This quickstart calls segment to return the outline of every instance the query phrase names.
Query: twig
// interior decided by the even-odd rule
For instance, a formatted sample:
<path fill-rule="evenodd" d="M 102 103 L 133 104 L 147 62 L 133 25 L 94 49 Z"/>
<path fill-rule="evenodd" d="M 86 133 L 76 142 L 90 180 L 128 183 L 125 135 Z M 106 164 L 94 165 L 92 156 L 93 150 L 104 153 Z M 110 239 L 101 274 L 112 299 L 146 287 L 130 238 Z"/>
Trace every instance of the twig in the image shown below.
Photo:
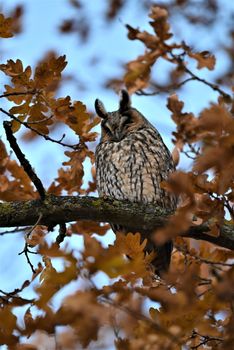
<path fill-rule="evenodd" d="M 23 125 L 30 130 L 34 132 L 40 136 L 41 136 L 46 140 L 48 140 L 54 143 L 60 144 L 60 145 L 71 148 L 75 150 L 79 147 L 79 144 L 73 145 L 67 144 L 60 141 L 64 138 L 64 134 L 60 140 L 56 140 L 40 132 L 32 127 L 26 122 L 24 122 L 19 119 L 12 114 L 1 108 L 0 107 L 0 112 L 4 113 L 6 115 L 16 121 Z"/>
<path fill-rule="evenodd" d="M 6 301 L 1 295 L 0 298 L 4 299 L 4 301 L 9 302 L 9 300 L 10 298 L 15 299 L 17 299 L 26 303 L 31 303 L 35 300 L 33 299 L 26 299 L 18 296 L 18 294 L 22 292 L 24 289 L 30 285 L 30 281 L 28 280 L 26 280 L 20 288 L 16 288 L 14 291 L 10 292 L 6 292 L 0 289 L 0 293 L 2 293 L 5 297 L 6 295 Z"/>
<path fill-rule="evenodd" d="M 17 92 L 5 93 L 1 95 L 0 94 L 0 98 L 8 97 L 13 96 L 27 95 L 29 94 L 33 95 L 37 93 L 39 91 L 35 90 L 31 90 L 33 91 L 21 92 Z"/>
<path fill-rule="evenodd" d="M 188 151 L 183 151 L 182 149 L 182 153 L 186 155 L 189 159 L 195 160 L 200 154 L 200 148 L 199 146 L 197 150 L 191 143 L 187 143 L 188 146 L 190 150 Z M 194 156 L 193 156 L 189 154 L 194 154 Z"/>
<path fill-rule="evenodd" d="M 65 223 L 61 223 L 59 226 L 60 226 L 59 231 L 59 233 L 57 237 L 56 236 L 56 241 L 58 245 L 63 242 L 65 237 L 66 237 L 66 225 Z"/>
<path fill-rule="evenodd" d="M 21 228 L 17 227 L 11 230 L 8 230 L 0 232 L 0 236 L 3 236 L 9 234 L 18 233 L 26 230 L 30 228 L 31 227 L 23 227 Z"/>
<path fill-rule="evenodd" d="M 197 349 L 203 345 L 205 345 L 211 341 L 223 342 L 225 340 L 223 339 L 218 337 L 214 337 L 210 336 L 212 337 L 206 335 L 202 335 L 198 333 L 194 330 L 192 336 L 188 339 L 192 339 L 198 336 L 199 337 L 201 338 L 199 339 L 203 339 L 198 345 L 194 346 L 191 347 L 192 350 L 196 350 Z"/>
<path fill-rule="evenodd" d="M 115 301 L 107 296 L 101 296 L 100 299 L 103 303 L 106 303 L 130 315 L 136 319 L 142 320 L 148 324 L 158 332 L 162 334 L 171 340 L 179 345 L 181 345 L 181 344 L 180 340 L 166 329 L 161 326 L 146 316 L 134 310 L 133 310 L 126 306 L 115 302 Z"/>
<path fill-rule="evenodd" d="M 38 121 L 34 121 L 30 122 L 27 121 L 27 125 L 38 124 L 42 123 L 49 120 L 53 118 L 53 115 L 52 115 L 48 117 Z"/>
<path fill-rule="evenodd" d="M 200 257 L 196 255 L 191 254 L 186 247 L 181 248 L 183 247 L 176 245 L 175 244 L 175 248 L 179 251 L 186 255 L 188 255 L 196 260 L 206 264 L 215 265 L 223 266 L 232 267 L 234 266 L 234 263 L 230 263 L 220 262 L 213 261 Z"/>
<path fill-rule="evenodd" d="M 40 222 L 43 216 L 43 215 L 44 214 L 40 213 L 38 219 L 35 224 L 31 227 L 30 228 L 26 234 L 25 236 L 28 238 L 29 236 L 35 228 Z"/>
<path fill-rule="evenodd" d="M 19 253 L 17 254 L 20 255 L 24 254 L 26 257 L 27 262 L 29 265 L 33 273 L 36 273 L 36 270 L 35 270 L 33 265 L 30 260 L 29 255 L 30 254 L 37 254 L 37 252 L 33 252 L 28 249 L 28 243 L 26 242 L 23 250 Z"/>
<path fill-rule="evenodd" d="M 27 240 L 29 236 L 35 228 L 40 222 L 43 216 L 44 215 L 40 214 L 38 219 L 37 221 L 30 229 L 25 235 L 25 245 L 23 250 L 19 253 L 17 254 L 20 255 L 25 254 L 27 261 L 30 266 L 31 269 L 33 273 L 36 273 L 36 271 L 33 266 L 29 258 L 28 254 L 37 254 L 37 252 L 33 252 L 28 249 L 28 245 L 29 247 Z"/>
<path fill-rule="evenodd" d="M 161 93 L 170 93 L 179 88 L 185 84 L 190 81 L 197 80 L 193 77 L 190 77 L 177 84 L 169 86 L 168 88 L 162 88 L 151 92 L 147 92 L 141 89 L 137 91 L 136 90 L 136 94 L 142 96 L 152 96 L 157 95 Z"/>
<path fill-rule="evenodd" d="M 179 65 L 179 67 L 183 69 L 187 74 L 189 74 L 192 79 L 201 82 L 206 85 L 208 86 L 215 91 L 219 92 L 219 94 L 223 96 L 226 100 L 231 101 L 232 99 L 230 95 L 225 92 L 216 84 L 210 82 L 202 78 L 201 78 L 195 74 L 185 65 L 183 59 L 180 57 L 184 57 L 184 54 L 180 55 L 176 55 L 174 54 L 170 51 L 171 56 L 176 60 Z"/>
<path fill-rule="evenodd" d="M 11 127 L 11 122 L 4 121 L 3 124 L 4 128 L 6 132 L 6 135 L 11 147 L 14 151 L 20 163 L 31 180 L 35 186 L 42 200 L 44 200 L 46 194 L 45 190 L 41 181 L 33 170 L 30 163 L 29 162 L 25 157 L 25 156 L 22 152 L 17 143 L 17 141 L 13 134 Z"/>

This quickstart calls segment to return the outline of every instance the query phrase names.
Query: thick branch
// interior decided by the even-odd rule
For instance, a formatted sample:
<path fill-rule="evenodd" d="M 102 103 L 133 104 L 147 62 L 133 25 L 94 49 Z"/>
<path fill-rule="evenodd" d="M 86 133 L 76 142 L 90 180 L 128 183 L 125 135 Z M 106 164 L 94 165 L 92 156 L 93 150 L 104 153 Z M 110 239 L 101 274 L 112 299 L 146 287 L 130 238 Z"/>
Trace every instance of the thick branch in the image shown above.
<path fill-rule="evenodd" d="M 3 125 L 6 132 L 7 139 L 9 142 L 11 147 L 14 151 L 24 170 L 34 184 L 42 200 L 45 198 L 45 190 L 41 181 L 36 174 L 33 169 L 31 165 L 21 150 L 14 135 L 13 136 L 12 126 L 10 122 L 4 120 Z"/>
<path fill-rule="evenodd" d="M 91 220 L 99 222 L 109 222 L 115 224 L 119 224 L 128 226 L 133 230 L 153 229 L 161 226 L 165 223 L 170 212 L 156 206 L 146 206 L 133 203 L 90 197 L 75 197 L 67 196 L 59 197 L 48 195 L 44 201 L 40 200 L 23 201 L 0 203 L 0 227 L 16 227 L 34 225 L 37 220 L 41 216 L 40 224 L 52 227 L 58 224 L 80 220 Z M 196 239 L 208 241 L 223 247 L 234 250 L 234 226 L 230 225 L 225 225 L 221 228 L 221 232 L 220 236 L 216 237 L 209 235 L 209 227 L 203 223 L 203 225 L 191 227 L 189 231 L 184 236 Z"/>

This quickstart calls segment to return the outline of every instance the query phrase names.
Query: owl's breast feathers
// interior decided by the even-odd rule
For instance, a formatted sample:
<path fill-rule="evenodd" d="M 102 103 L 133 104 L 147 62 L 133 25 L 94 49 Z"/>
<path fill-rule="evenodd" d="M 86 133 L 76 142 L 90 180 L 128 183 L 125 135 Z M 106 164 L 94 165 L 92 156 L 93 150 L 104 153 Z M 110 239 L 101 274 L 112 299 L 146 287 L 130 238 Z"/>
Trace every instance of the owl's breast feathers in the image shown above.
<path fill-rule="evenodd" d="M 130 133 L 118 142 L 105 141 L 100 143 L 96 150 L 97 187 L 100 196 L 105 196 L 121 200 L 128 200 L 134 202 L 138 202 L 146 204 L 150 203 L 154 203 L 164 207 L 174 209 L 176 206 L 176 199 L 167 193 L 161 188 L 160 183 L 168 178 L 169 173 L 174 170 L 174 165 L 170 154 L 157 130 L 152 127 L 147 126 Z"/>

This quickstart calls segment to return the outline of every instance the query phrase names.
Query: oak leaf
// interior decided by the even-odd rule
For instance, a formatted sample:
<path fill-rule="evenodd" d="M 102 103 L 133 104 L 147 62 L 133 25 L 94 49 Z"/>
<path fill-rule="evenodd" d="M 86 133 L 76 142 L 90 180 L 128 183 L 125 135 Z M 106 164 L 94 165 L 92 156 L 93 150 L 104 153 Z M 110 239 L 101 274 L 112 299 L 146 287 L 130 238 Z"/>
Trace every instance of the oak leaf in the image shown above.
<path fill-rule="evenodd" d="M 13 22 L 12 18 L 5 18 L 3 14 L 0 14 L 0 37 L 3 38 L 9 38 L 13 36 Z"/>
<path fill-rule="evenodd" d="M 210 70 L 213 70 L 215 66 L 216 60 L 214 55 L 213 55 L 208 51 L 203 51 L 198 53 L 188 52 L 188 55 L 192 58 L 194 58 L 197 62 L 197 67 L 198 69 L 207 68 Z"/>

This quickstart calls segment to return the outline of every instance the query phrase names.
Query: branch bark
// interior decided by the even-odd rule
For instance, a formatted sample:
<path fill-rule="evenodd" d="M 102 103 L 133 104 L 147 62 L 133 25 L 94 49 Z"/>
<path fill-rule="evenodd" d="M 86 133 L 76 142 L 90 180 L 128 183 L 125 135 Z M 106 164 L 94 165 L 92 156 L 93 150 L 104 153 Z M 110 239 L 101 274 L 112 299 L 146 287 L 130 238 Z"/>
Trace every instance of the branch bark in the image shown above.
<path fill-rule="evenodd" d="M 132 230 L 141 228 L 142 230 L 155 229 L 162 226 L 166 223 L 167 219 L 171 212 L 154 205 L 148 206 L 141 205 L 134 203 L 91 197 L 80 197 L 64 196 L 58 197 L 49 194 L 44 201 L 40 199 L 35 200 L 0 203 L 0 227 L 18 227 L 34 225 L 37 221 L 41 214 L 40 224 L 52 227 L 58 224 L 80 220 L 90 220 L 100 222 L 109 222 L 109 223 L 125 225 L 132 228 Z M 191 227 L 183 236 L 207 241 L 228 249 L 234 250 L 234 225 L 224 225 L 221 229 L 221 234 L 217 237 L 209 235 L 209 228 L 207 224 Z"/>

